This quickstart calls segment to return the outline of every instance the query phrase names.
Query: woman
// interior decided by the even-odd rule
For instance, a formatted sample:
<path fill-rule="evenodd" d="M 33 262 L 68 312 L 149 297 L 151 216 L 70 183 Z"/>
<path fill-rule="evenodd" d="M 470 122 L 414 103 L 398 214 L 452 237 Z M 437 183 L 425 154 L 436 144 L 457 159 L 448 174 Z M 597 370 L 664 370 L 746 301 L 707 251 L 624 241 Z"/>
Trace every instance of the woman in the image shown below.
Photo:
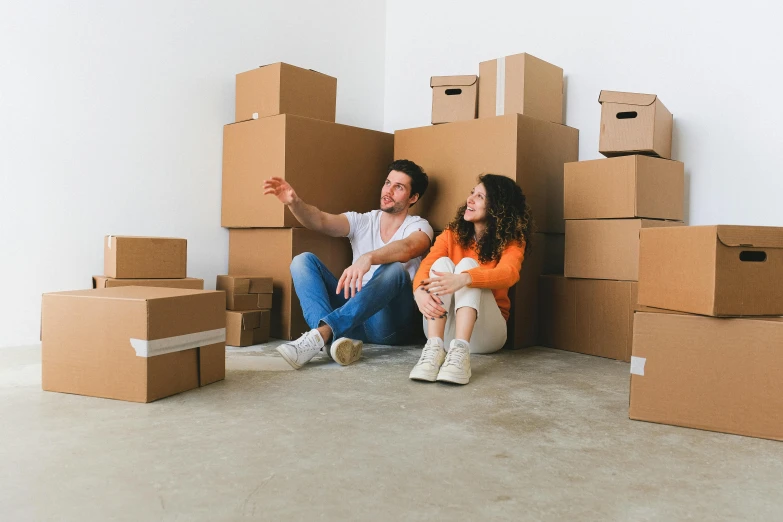
<path fill-rule="evenodd" d="M 410 375 L 410 379 L 468 384 L 471 374 L 469 356 L 470 352 L 485 354 L 500 350 L 506 341 L 510 302 L 507 290 L 518 281 L 524 255 L 529 244 L 532 222 L 524 193 L 514 181 L 504 176 L 486 174 L 479 176 L 479 182 L 446 230 L 438 236 L 428 256 L 422 261 L 413 282 L 415 300 L 424 318 L 424 329 L 428 339 L 420 358 Z"/>

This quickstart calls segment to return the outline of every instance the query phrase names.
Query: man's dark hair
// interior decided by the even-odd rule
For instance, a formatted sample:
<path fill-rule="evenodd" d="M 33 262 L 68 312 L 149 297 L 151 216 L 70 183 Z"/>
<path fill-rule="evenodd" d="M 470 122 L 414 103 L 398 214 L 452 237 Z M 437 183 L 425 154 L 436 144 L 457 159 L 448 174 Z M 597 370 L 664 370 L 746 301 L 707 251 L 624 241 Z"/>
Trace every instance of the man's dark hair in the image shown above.
<path fill-rule="evenodd" d="M 409 160 L 400 159 L 393 162 L 388 166 L 387 175 L 392 171 L 396 171 L 404 173 L 411 178 L 411 198 L 414 194 L 418 194 L 419 198 L 417 199 L 417 203 L 424 194 L 428 186 L 428 176 L 419 165 Z"/>

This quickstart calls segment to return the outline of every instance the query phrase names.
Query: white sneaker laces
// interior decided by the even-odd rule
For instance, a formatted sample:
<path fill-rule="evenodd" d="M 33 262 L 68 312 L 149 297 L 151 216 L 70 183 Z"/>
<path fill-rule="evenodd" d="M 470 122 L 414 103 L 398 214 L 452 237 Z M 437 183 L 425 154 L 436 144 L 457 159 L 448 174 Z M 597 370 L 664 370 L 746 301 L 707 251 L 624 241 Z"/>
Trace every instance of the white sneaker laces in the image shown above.
<path fill-rule="evenodd" d="M 296 349 L 303 349 L 308 351 L 313 350 L 320 350 L 317 339 L 314 333 L 308 332 L 300 337 L 295 343 Z"/>
<path fill-rule="evenodd" d="M 436 356 L 438 354 L 440 347 L 437 343 L 433 342 L 432 343 L 428 342 L 423 349 L 423 350 L 419 364 L 427 363 L 433 365 L 434 365 Z"/>
<path fill-rule="evenodd" d="M 450 349 L 447 355 L 444 366 L 454 365 L 452 366 L 462 366 L 467 355 L 467 349 L 460 347 L 455 347 Z"/>

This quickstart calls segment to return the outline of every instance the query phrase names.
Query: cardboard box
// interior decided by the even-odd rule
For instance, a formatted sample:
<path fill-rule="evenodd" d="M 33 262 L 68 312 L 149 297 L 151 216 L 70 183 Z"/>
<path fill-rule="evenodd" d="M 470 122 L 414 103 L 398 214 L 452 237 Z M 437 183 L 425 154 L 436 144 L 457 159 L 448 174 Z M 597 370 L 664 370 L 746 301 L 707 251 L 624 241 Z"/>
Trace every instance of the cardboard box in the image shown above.
<path fill-rule="evenodd" d="M 270 333 L 272 337 L 289 340 L 296 338 L 309 329 L 303 318 L 300 304 L 294 291 L 290 271 L 290 263 L 295 256 L 304 252 L 311 252 L 318 256 L 337 277 L 352 263 L 352 252 L 349 242 L 346 238 L 334 238 L 302 228 L 292 229 L 230 229 L 229 234 L 229 274 L 264 273 L 273 278 L 274 286 Z"/>
<path fill-rule="evenodd" d="M 633 350 L 631 368 L 629 417 L 632 419 L 783 441 L 783 381 L 779 378 L 783 367 L 783 319 L 744 318 L 728 319 L 691 315 L 648 313 L 637 312 L 635 316 Z"/>
<path fill-rule="evenodd" d="M 226 311 L 226 346 L 242 347 L 265 343 L 269 341 L 271 310 L 259 310 L 257 311 L 244 311 L 240 312 L 230 311 Z"/>
<path fill-rule="evenodd" d="M 712 316 L 748 316 L 783 315 L 783 227 L 730 226 L 719 225 L 686 227 L 653 233 L 646 230 L 641 234 L 639 280 L 639 299 L 641 305 Z"/>
<path fill-rule="evenodd" d="M 236 121 L 241 121 L 283 114 L 290 114 L 332 122 L 335 122 L 337 79 L 312 70 L 304 69 L 283 63 L 276 63 L 261 67 L 236 75 Z"/>
<path fill-rule="evenodd" d="M 684 165 L 680 162 L 639 155 L 620 157 L 569 163 L 564 166 L 564 218 L 572 219 L 647 218 L 680 221 L 684 220 Z"/>
<path fill-rule="evenodd" d="M 225 373 L 225 313 L 223 292 L 132 286 L 45 294 L 42 301 L 42 385 L 44 390 L 139 402 L 148 402 L 224 379 Z"/>
<path fill-rule="evenodd" d="M 564 86 L 563 69 L 528 54 L 524 53 L 479 63 L 479 75 L 481 79 L 481 86 L 479 94 L 479 118 L 506 115 L 516 113 L 560 124 L 564 123 L 563 118 L 563 98 Z"/>
<path fill-rule="evenodd" d="M 542 274 L 555 274 L 562 275 L 564 272 L 565 248 L 565 234 L 535 234 L 542 239 L 539 242 L 544 242 L 544 262 L 542 270 Z M 538 248 L 537 243 L 532 246 Z"/>
<path fill-rule="evenodd" d="M 274 176 L 283 178 L 291 184 L 302 199 L 326 212 L 337 214 L 347 211 L 365 212 L 378 208 L 382 186 L 387 174 L 387 168 L 393 159 L 393 135 L 381 132 L 289 115 L 281 115 L 224 126 L 222 201 L 222 226 L 230 228 L 270 227 L 292 227 L 301 226 L 288 209 L 273 196 L 263 196 L 263 181 Z"/>
<path fill-rule="evenodd" d="M 435 76 L 431 78 L 432 97 L 432 124 L 438 124 L 475 119 L 477 112 L 478 88 L 478 77 L 474 75 L 464 75 L 462 76 Z"/>
<path fill-rule="evenodd" d="M 545 275 L 539 278 L 540 344 L 548 347 L 629 362 L 631 353 L 633 316 L 637 301 L 637 282 L 590 279 L 571 279 L 556 275 Z"/>
<path fill-rule="evenodd" d="M 639 219 L 607 219 L 605 220 L 568 220 L 566 224 L 565 247 L 565 276 L 573 278 L 604 279 L 630 281 L 638 281 L 639 271 L 639 230 L 655 227 L 667 227 L 682 226 L 681 222 Z"/>
<path fill-rule="evenodd" d="M 162 287 L 196 289 L 203 290 L 204 286 L 204 279 L 193 278 L 171 279 L 116 279 L 104 276 L 93 276 L 92 281 L 92 288 L 108 288 L 128 286 Z"/>
<path fill-rule="evenodd" d="M 511 115 L 403 130 L 395 132 L 394 158 L 412 160 L 421 166 L 429 176 L 430 184 L 425 194 L 412 210 L 425 217 L 435 229 L 444 229 L 454 217 L 458 208 L 465 202 L 480 173 L 490 173 L 504 175 L 516 180 L 523 190 L 530 205 L 538 232 L 547 233 L 562 233 L 566 230 L 563 218 L 563 164 L 578 159 L 578 130 L 527 116 Z"/>
<path fill-rule="evenodd" d="M 662 158 L 671 159 L 673 117 L 655 94 L 642 94 L 608 91 L 601 91 L 599 98 L 601 105 L 601 123 L 599 139 L 599 152 L 607 157 L 639 153 L 658 156 Z"/>
<path fill-rule="evenodd" d="M 185 278 L 187 270 L 187 243 L 186 239 L 172 238 L 122 236 L 110 236 L 104 237 L 104 275 L 111 278 L 122 279 L 162 279 Z"/>
<path fill-rule="evenodd" d="M 234 311 L 244 311 L 264 309 L 271 309 L 272 305 L 273 281 L 271 277 L 258 277 L 219 275 L 217 278 L 216 289 L 221 290 L 226 292 L 226 309 Z"/>

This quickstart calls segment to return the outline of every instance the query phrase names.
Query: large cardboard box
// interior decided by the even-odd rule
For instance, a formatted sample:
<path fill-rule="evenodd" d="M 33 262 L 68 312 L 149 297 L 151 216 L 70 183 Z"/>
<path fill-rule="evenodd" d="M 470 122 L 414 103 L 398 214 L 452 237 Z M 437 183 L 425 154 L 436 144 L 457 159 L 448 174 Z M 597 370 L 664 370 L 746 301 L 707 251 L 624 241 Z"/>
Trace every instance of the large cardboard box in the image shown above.
<path fill-rule="evenodd" d="M 352 252 L 349 242 L 346 238 L 334 238 L 302 228 L 291 229 L 230 229 L 229 234 L 229 274 L 241 274 L 263 273 L 273 278 L 274 284 L 270 333 L 272 337 L 290 340 L 309 330 L 303 316 L 300 304 L 294 291 L 290 271 L 290 263 L 295 256 L 304 252 L 310 252 L 318 256 L 337 277 L 352 263 Z"/>
<path fill-rule="evenodd" d="M 645 228 L 682 226 L 682 222 L 639 219 L 606 219 L 604 220 L 568 220 L 566 223 L 564 276 L 574 278 L 602 279 L 630 281 L 638 281 L 639 271 L 639 231 Z"/>
<path fill-rule="evenodd" d="M 512 114 L 516 113 L 560 124 L 563 124 L 563 97 L 564 85 L 562 68 L 558 67 L 526 53 L 522 53 L 479 63 L 479 74 L 481 82 L 479 93 L 479 118 Z"/>
<path fill-rule="evenodd" d="M 204 279 L 192 278 L 170 279 L 117 279 L 104 276 L 93 276 L 92 281 L 92 288 L 108 288 L 128 286 L 136 286 L 157 287 L 180 288 L 196 289 L 203 290 L 204 286 Z"/>
<path fill-rule="evenodd" d="M 263 196 L 263 181 L 274 176 L 287 180 L 302 199 L 324 211 L 337 214 L 347 211 L 366 212 L 379 207 L 380 194 L 388 166 L 393 160 L 393 135 L 386 133 L 290 115 L 281 115 L 224 126 L 222 195 L 222 226 L 230 228 L 273 227 L 294 227 L 300 225 L 291 212 L 273 196 Z"/>
<path fill-rule="evenodd" d="M 631 369 L 629 415 L 630 419 L 778 440 L 783 440 L 783 362 L 783 318 L 715 318 L 692 315 L 636 312 Z"/>
<path fill-rule="evenodd" d="M 267 309 L 272 309 L 273 281 L 271 277 L 259 277 L 219 275 L 216 282 L 216 289 L 226 292 L 226 309 L 234 311 L 245 311 Z"/>
<path fill-rule="evenodd" d="M 223 292 L 132 286 L 45 294 L 42 300 L 42 385 L 44 390 L 139 402 L 149 402 L 223 379 L 225 375 L 225 301 Z"/>
<path fill-rule="evenodd" d="M 648 218 L 680 221 L 684 220 L 684 165 L 680 162 L 639 155 L 626 156 L 570 163 L 566 164 L 564 170 L 564 218 L 571 219 Z"/>
<path fill-rule="evenodd" d="M 104 238 L 104 275 L 111 278 L 128 279 L 154 279 L 185 278 L 187 270 L 187 240 L 179 238 L 140 237 L 134 236 L 115 236 L 109 235 Z"/>
<path fill-rule="evenodd" d="M 226 311 L 226 346 L 242 347 L 266 343 L 269 339 L 271 314 L 270 310 L 259 310 L 255 311 Z"/>
<path fill-rule="evenodd" d="M 463 75 L 461 76 L 435 76 L 431 78 L 432 97 L 432 124 L 438 124 L 475 119 L 477 111 L 478 87 L 478 77 L 474 75 Z"/>
<path fill-rule="evenodd" d="M 236 75 L 236 105 L 235 122 L 283 114 L 290 114 L 332 122 L 335 122 L 337 79 L 312 70 L 304 69 L 283 63 L 276 63 L 261 67 Z"/>
<path fill-rule="evenodd" d="M 637 282 L 590 279 L 572 279 L 556 275 L 545 275 L 539 278 L 540 337 L 540 344 L 547 347 L 615 359 L 628 362 L 631 354 L 633 316 L 637 301 Z"/>
<path fill-rule="evenodd" d="M 543 274 L 557 274 L 562 275 L 564 272 L 565 248 L 565 234 L 538 234 L 535 236 L 541 238 L 540 242 L 544 242 L 544 255 Z M 537 245 L 532 245 L 537 248 Z"/>
<path fill-rule="evenodd" d="M 465 202 L 479 175 L 485 173 L 504 175 L 514 179 L 522 187 L 532 211 L 538 233 L 562 233 L 566 230 L 563 218 L 563 164 L 578 160 L 578 130 L 527 116 L 514 114 L 510 115 L 396 131 L 394 143 L 394 156 L 398 159 L 409 159 L 422 166 L 429 176 L 430 184 L 425 194 L 412 210 L 426 218 L 435 229 L 443 230 L 454 217 L 458 208 Z"/>
<path fill-rule="evenodd" d="M 712 316 L 746 316 L 783 315 L 783 227 L 727 226 L 726 225 L 684 227 L 662 231 L 643 230 L 641 236 L 639 278 L 639 299 L 641 305 Z"/>
<path fill-rule="evenodd" d="M 673 117 L 656 95 L 608 91 L 601 91 L 599 98 L 601 105 L 601 124 L 599 138 L 599 152 L 607 157 L 637 153 L 654 155 L 671 159 Z"/>

